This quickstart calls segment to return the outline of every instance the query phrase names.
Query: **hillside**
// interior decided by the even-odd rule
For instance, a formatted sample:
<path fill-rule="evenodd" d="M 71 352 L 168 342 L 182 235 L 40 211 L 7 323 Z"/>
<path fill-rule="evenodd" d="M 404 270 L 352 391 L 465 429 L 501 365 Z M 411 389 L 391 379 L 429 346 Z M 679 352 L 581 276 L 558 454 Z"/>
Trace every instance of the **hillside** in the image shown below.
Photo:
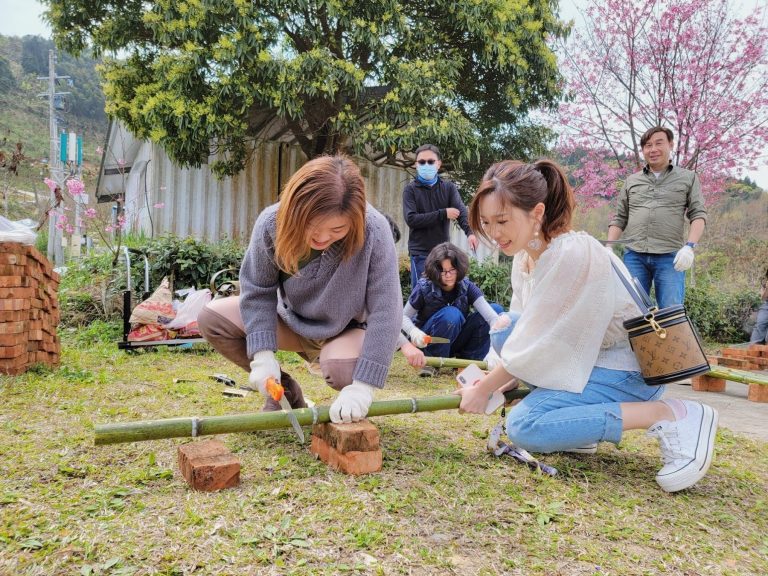
<path fill-rule="evenodd" d="M 16 175 L 0 169 L 0 191 L 3 214 L 12 219 L 31 218 L 37 220 L 49 192 L 42 179 L 49 175 L 45 162 L 49 154 L 49 136 L 48 99 L 42 95 L 48 91 L 48 50 L 54 46 L 50 41 L 35 36 L 11 37 L 0 35 L 0 150 L 9 156 L 18 141 L 23 144 L 24 159 L 19 165 Z M 74 58 L 66 54 L 57 54 L 57 76 L 71 76 L 71 84 L 63 80 L 58 83 L 56 92 L 71 92 L 56 101 L 58 131 L 73 131 L 83 136 L 84 175 L 87 181 L 92 179 L 100 158 L 96 150 L 104 141 L 107 125 L 95 61 L 90 58 Z"/>

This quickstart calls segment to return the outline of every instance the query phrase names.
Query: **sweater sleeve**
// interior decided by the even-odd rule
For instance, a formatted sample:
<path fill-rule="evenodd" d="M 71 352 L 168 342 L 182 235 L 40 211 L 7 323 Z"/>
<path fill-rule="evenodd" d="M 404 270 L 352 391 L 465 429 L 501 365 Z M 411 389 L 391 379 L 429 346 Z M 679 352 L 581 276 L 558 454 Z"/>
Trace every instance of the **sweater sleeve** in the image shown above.
<path fill-rule="evenodd" d="M 534 272 L 530 293 L 522 302 L 524 309 L 511 334 L 504 344 L 501 355 L 503 365 L 508 372 L 536 386 L 551 389 L 581 392 L 585 386 L 597 359 L 604 336 L 613 314 L 615 294 L 611 267 L 607 252 L 596 242 L 590 244 L 588 236 L 567 239 L 554 243 L 543 253 Z"/>
<path fill-rule="evenodd" d="M 377 388 L 383 388 L 396 348 L 403 317 L 395 312 L 402 309 L 402 296 L 395 244 L 388 223 L 382 215 L 374 210 L 368 228 L 368 233 L 373 235 L 373 252 L 367 273 L 366 298 L 367 326 L 360 356 L 356 365 L 353 378 Z"/>
<path fill-rule="evenodd" d="M 249 245 L 244 256 L 239 275 L 240 285 L 240 310 L 246 333 L 247 353 L 249 358 L 261 350 L 276 350 L 277 346 L 276 328 L 277 324 L 277 294 L 279 282 L 279 270 L 274 259 L 274 231 L 276 227 L 276 214 L 277 204 L 267 208 L 259 215 L 253 229 Z"/>

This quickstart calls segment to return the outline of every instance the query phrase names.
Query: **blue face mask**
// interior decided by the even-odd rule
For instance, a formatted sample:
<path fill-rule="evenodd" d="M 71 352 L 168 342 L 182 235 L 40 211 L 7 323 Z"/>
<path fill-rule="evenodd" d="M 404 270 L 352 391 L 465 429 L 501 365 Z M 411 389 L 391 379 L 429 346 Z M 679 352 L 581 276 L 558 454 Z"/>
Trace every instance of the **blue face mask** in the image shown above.
<path fill-rule="evenodd" d="M 437 175 L 438 168 L 436 163 L 434 164 L 418 164 L 416 168 L 418 176 L 423 180 L 428 181 L 434 180 Z"/>

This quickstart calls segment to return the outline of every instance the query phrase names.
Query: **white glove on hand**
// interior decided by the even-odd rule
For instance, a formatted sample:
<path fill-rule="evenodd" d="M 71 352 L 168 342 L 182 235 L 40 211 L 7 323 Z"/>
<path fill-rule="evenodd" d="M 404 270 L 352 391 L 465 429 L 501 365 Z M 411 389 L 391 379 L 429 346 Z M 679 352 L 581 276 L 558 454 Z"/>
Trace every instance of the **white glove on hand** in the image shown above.
<path fill-rule="evenodd" d="M 353 382 L 342 389 L 333 403 L 331 404 L 329 412 L 330 418 L 333 423 L 346 423 L 355 422 L 365 418 L 373 400 L 374 387 L 360 381 L 354 380 Z"/>
<path fill-rule="evenodd" d="M 427 335 L 423 331 L 418 328 L 414 326 L 409 332 L 409 339 L 415 346 L 419 348 L 425 348 L 428 344 L 427 339 Z"/>
<path fill-rule="evenodd" d="M 673 262 L 674 268 L 676 271 L 681 272 L 687 270 L 692 266 L 694 259 L 694 254 L 693 250 L 689 245 L 685 245 L 677 252 Z"/>
<path fill-rule="evenodd" d="M 281 374 L 279 365 L 272 350 L 263 350 L 254 354 L 253 358 L 250 364 L 251 371 L 249 375 L 249 382 L 251 389 L 258 389 L 260 393 L 266 397 L 269 396 L 266 390 L 266 382 L 269 377 L 273 377 L 279 383 L 281 380 Z"/>

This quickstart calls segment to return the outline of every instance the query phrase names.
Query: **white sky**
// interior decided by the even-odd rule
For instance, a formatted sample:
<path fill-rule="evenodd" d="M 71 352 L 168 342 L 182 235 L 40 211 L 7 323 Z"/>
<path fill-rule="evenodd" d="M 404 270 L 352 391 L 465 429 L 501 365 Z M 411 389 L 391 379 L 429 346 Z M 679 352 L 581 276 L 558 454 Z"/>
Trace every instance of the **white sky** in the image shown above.
<path fill-rule="evenodd" d="M 0 0 L 0 34 L 8 36 L 40 35 L 48 39 L 51 35 L 50 28 L 42 21 L 43 6 L 36 0 Z M 589 0 L 560 0 L 560 14 L 563 19 L 575 19 L 577 27 L 581 20 L 578 10 L 578 6 L 585 6 L 589 4 Z M 747 174 L 762 187 L 768 190 L 768 150 L 766 150 L 758 170 Z M 758 7 L 765 7 L 768 0 L 744 0 L 738 3 L 746 13 Z"/>

